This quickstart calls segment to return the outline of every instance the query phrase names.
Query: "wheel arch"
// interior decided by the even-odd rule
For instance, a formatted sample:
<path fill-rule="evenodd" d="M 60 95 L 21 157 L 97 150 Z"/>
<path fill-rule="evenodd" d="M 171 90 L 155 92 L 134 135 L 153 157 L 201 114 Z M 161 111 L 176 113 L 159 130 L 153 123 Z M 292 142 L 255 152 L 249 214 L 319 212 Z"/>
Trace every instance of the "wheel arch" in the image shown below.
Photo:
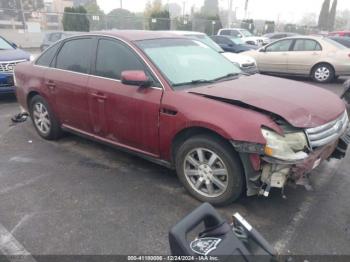
<path fill-rule="evenodd" d="M 26 104 L 29 111 L 30 109 L 30 102 L 33 97 L 37 95 L 42 95 L 36 90 L 31 90 L 28 94 L 26 100 Z"/>
<path fill-rule="evenodd" d="M 172 140 L 171 147 L 171 153 L 170 151 L 171 161 L 172 165 L 175 165 L 175 155 L 177 151 L 177 150 L 181 145 L 183 143 L 189 138 L 198 135 L 207 135 L 215 137 L 221 140 L 229 146 L 231 147 L 233 152 L 237 153 L 234 148 L 230 143 L 228 139 L 222 134 L 207 127 L 197 126 L 190 126 L 192 127 L 188 127 L 181 130 L 176 134 Z"/>
<path fill-rule="evenodd" d="M 336 71 L 334 66 L 333 66 L 331 62 L 325 61 L 320 61 L 318 62 L 314 65 L 312 67 L 310 71 L 310 76 L 313 77 L 313 75 L 312 75 L 315 68 L 320 65 L 325 64 L 331 67 L 335 75 L 336 75 Z"/>

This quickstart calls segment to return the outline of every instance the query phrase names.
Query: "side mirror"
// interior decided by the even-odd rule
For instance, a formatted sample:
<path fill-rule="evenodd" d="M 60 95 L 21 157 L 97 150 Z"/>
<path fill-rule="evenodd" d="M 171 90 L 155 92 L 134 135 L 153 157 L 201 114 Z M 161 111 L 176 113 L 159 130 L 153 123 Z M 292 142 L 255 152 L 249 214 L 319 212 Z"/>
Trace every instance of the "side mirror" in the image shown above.
<path fill-rule="evenodd" d="M 266 52 L 266 48 L 264 47 L 261 48 L 257 51 L 262 52 Z"/>
<path fill-rule="evenodd" d="M 231 43 L 227 45 L 230 47 L 232 47 L 235 46 Z"/>
<path fill-rule="evenodd" d="M 242 34 L 240 34 L 236 35 L 240 38 L 242 38 Z"/>
<path fill-rule="evenodd" d="M 16 44 L 12 42 L 11 41 L 11 46 L 16 49 L 18 47 L 17 44 Z"/>
<path fill-rule="evenodd" d="M 128 71 L 123 71 L 121 74 L 121 82 L 124 84 L 129 85 L 133 85 L 141 87 L 148 87 L 152 85 L 152 82 L 145 73 L 144 71 L 140 70 L 126 70 Z"/>

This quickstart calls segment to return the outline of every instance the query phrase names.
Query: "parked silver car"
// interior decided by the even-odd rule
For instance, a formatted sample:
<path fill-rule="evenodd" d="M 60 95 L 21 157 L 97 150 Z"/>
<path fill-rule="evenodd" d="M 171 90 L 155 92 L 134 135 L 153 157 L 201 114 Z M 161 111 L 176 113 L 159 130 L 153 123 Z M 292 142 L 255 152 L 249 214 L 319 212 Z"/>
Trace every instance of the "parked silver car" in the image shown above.
<path fill-rule="evenodd" d="M 266 73 L 284 75 L 290 75 L 309 76 L 315 81 L 323 83 L 332 81 L 339 76 L 343 76 L 350 75 L 350 53 L 348 48 L 326 37 L 312 36 L 297 36 L 280 39 L 258 50 L 244 52 L 245 55 L 253 57 L 257 61 L 258 68 L 261 73 Z"/>

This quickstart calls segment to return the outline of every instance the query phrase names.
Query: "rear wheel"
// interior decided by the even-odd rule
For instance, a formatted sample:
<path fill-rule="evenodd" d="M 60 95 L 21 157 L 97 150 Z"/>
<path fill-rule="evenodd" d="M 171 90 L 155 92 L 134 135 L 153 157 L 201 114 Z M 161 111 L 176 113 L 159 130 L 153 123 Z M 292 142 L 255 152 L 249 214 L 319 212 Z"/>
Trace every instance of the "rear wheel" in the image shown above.
<path fill-rule="evenodd" d="M 30 114 L 35 128 L 40 136 L 44 138 L 49 140 L 53 140 L 58 139 L 62 135 L 62 131 L 59 124 L 50 107 L 44 98 L 36 94 L 30 101 Z"/>
<path fill-rule="evenodd" d="M 333 81 L 335 77 L 335 73 L 334 70 L 331 65 L 327 64 L 319 64 L 315 66 L 312 71 L 312 77 L 314 81 L 321 83 L 327 83 Z"/>
<path fill-rule="evenodd" d="M 232 148 L 219 138 L 204 135 L 195 137 L 189 139 L 182 144 L 178 150 L 176 156 L 176 169 L 180 180 L 188 191 L 198 200 L 211 203 L 215 205 L 225 205 L 238 199 L 243 191 L 243 174 L 238 155 L 234 153 Z"/>

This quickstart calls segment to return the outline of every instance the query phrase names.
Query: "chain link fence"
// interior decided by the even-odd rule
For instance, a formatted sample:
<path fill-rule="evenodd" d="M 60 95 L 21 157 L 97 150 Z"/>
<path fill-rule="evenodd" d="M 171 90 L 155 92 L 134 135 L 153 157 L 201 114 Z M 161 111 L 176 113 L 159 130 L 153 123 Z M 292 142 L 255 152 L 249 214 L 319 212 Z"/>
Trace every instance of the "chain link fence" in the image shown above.
<path fill-rule="evenodd" d="M 0 34 L 4 37 L 16 43 L 20 46 L 30 48 L 35 48 L 40 46 L 39 42 L 41 42 L 46 32 L 67 31 L 90 31 L 113 30 L 180 30 L 204 32 L 209 35 L 215 34 L 222 27 L 220 20 L 209 20 L 198 17 L 183 16 L 171 19 L 163 18 L 146 17 L 133 13 L 117 15 L 71 13 L 43 12 L 22 10 L 18 9 L 0 9 Z"/>

